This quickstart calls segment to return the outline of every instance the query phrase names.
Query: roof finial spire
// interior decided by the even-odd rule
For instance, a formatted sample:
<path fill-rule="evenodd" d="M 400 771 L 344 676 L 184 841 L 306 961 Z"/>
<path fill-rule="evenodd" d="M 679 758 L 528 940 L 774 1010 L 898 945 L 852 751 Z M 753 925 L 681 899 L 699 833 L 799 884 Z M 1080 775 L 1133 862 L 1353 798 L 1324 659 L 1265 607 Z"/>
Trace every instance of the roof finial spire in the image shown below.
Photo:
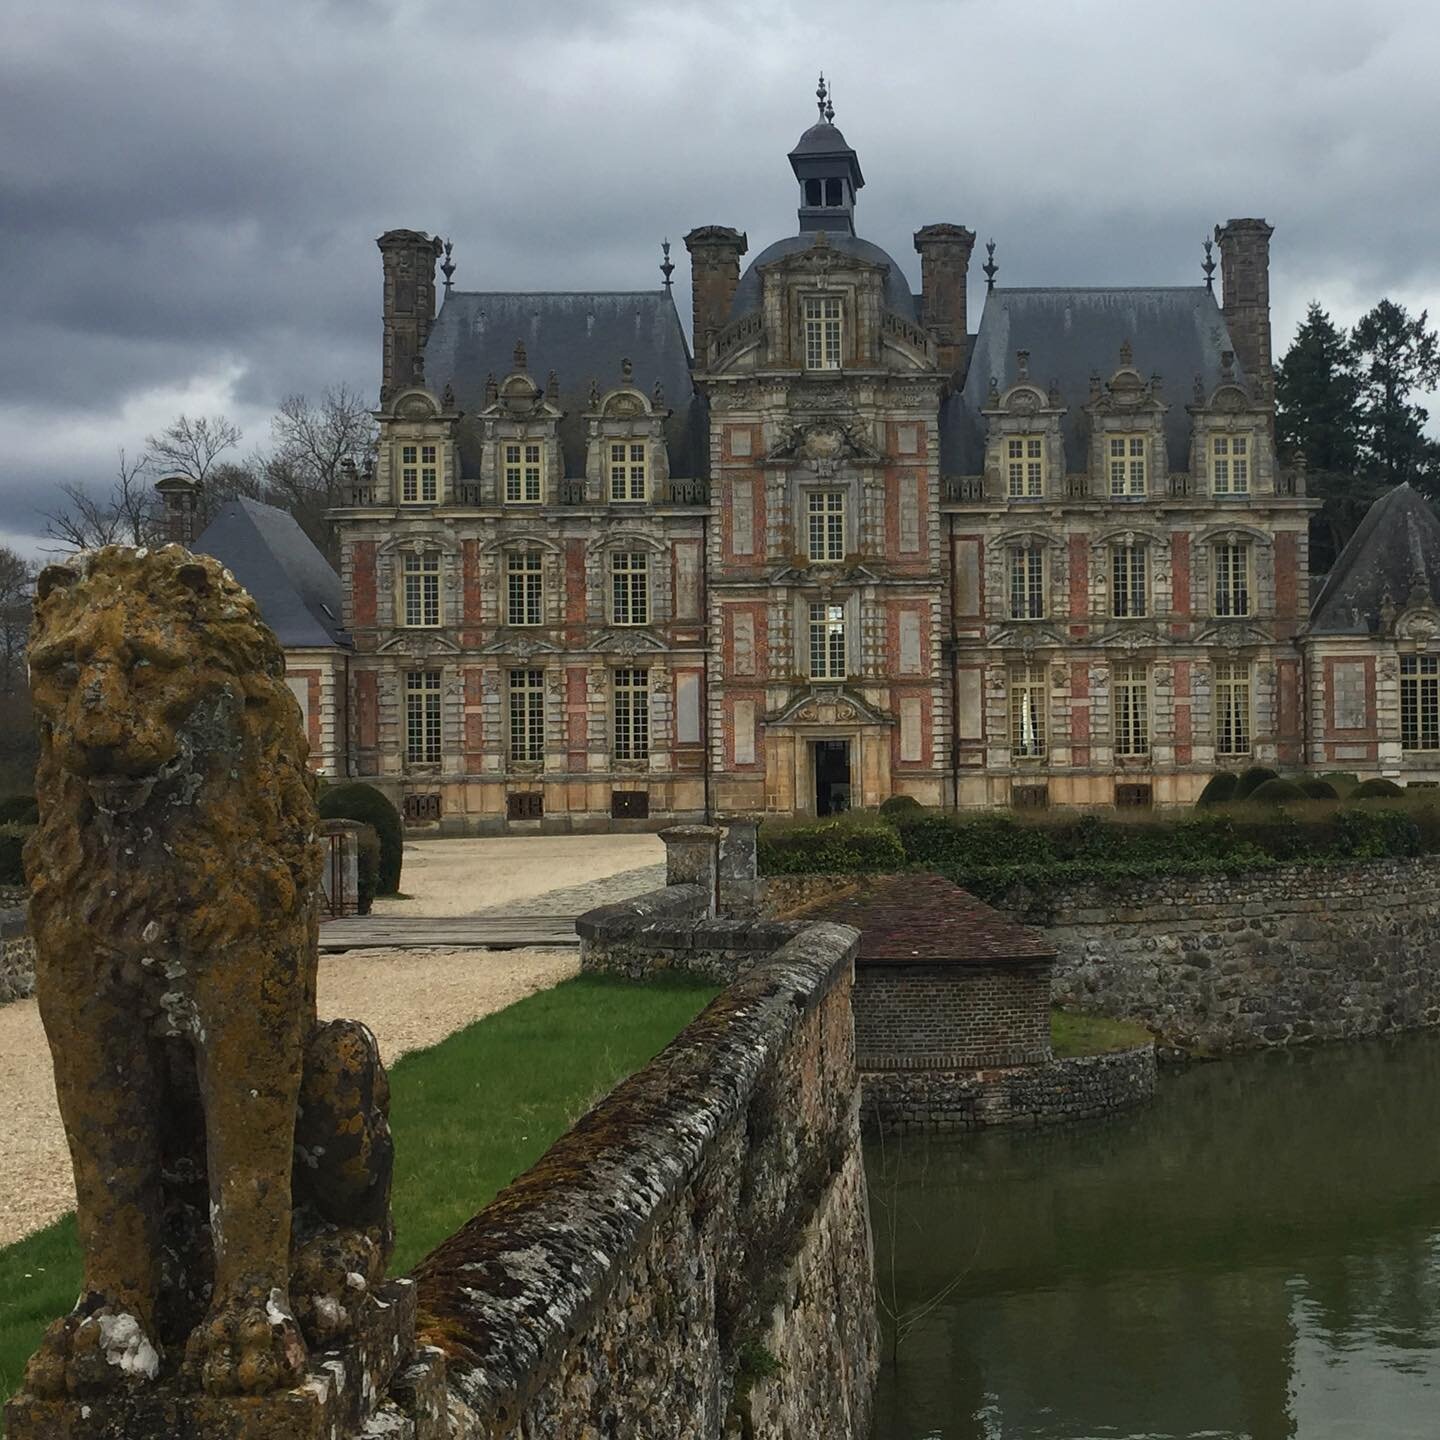
<path fill-rule="evenodd" d="M 1207 291 L 1213 294 L 1213 275 L 1216 268 L 1216 263 L 1212 257 L 1213 243 L 1212 238 L 1206 237 L 1203 241 L 1204 258 L 1202 262 L 1202 269 L 1205 275 L 1205 282 Z"/>
<path fill-rule="evenodd" d="M 829 103 L 829 91 L 822 71 L 819 77 L 819 81 L 816 92 L 818 112 L 821 120 L 827 122 L 833 121 L 834 113 L 833 105 Z"/>
<path fill-rule="evenodd" d="M 986 276 L 987 284 L 987 291 L 993 291 L 995 283 L 995 277 L 998 272 L 998 265 L 994 258 L 996 243 L 992 238 L 986 242 L 987 259 L 982 269 Z"/>
<path fill-rule="evenodd" d="M 663 258 L 660 268 L 662 272 L 664 286 L 668 291 L 672 285 L 672 275 L 675 267 L 670 258 L 670 242 L 667 236 L 662 243 Z"/>
<path fill-rule="evenodd" d="M 444 288 L 447 294 L 451 291 L 453 281 L 452 278 L 456 268 L 452 258 L 452 241 L 447 237 L 443 244 L 444 260 L 440 268 L 444 276 Z"/>

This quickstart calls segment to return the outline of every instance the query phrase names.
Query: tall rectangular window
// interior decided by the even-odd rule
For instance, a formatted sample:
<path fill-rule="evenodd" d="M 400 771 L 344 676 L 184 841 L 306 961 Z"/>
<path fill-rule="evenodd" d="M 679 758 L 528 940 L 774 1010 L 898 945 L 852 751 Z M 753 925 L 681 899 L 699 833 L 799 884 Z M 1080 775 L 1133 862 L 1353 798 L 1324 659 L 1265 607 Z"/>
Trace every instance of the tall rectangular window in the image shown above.
<path fill-rule="evenodd" d="M 1010 723 L 1012 756 L 1038 759 L 1045 755 L 1047 726 L 1046 680 L 1044 666 L 1019 666 L 1010 671 Z"/>
<path fill-rule="evenodd" d="M 1147 437 L 1136 435 L 1116 435 L 1108 437 L 1109 492 L 1112 497 L 1144 496 L 1147 489 Z"/>
<path fill-rule="evenodd" d="M 1118 543 L 1111 546 L 1111 587 L 1112 615 L 1118 618 L 1136 618 L 1147 616 L 1147 546 L 1142 543 Z"/>
<path fill-rule="evenodd" d="M 406 758 L 413 763 L 435 763 L 441 760 L 441 676 L 439 671 L 406 671 Z"/>
<path fill-rule="evenodd" d="M 509 673 L 510 755 L 512 760 L 530 762 L 543 760 L 545 711 L 544 692 L 544 671 L 539 669 L 512 669 Z"/>
<path fill-rule="evenodd" d="M 401 449 L 401 503 L 435 503 L 438 498 L 438 446 L 433 444 L 402 444 Z"/>
<path fill-rule="evenodd" d="M 432 627 L 441 624 L 440 597 L 440 554 L 436 552 L 424 552 L 419 554 L 407 553 L 403 561 L 403 624 L 408 627 Z"/>
<path fill-rule="evenodd" d="M 812 602 L 809 607 L 810 674 L 814 678 L 843 679 L 847 673 L 844 612 L 842 604 Z"/>
<path fill-rule="evenodd" d="M 644 501 L 647 497 L 648 445 L 642 441 L 610 442 L 609 449 L 610 497 L 612 501 L 621 502 Z"/>
<path fill-rule="evenodd" d="M 617 625 L 644 625 L 649 623 L 648 610 L 648 555 L 644 552 L 615 552 L 612 557 L 613 623 Z"/>
<path fill-rule="evenodd" d="M 1440 657 L 1425 655 L 1404 655 L 1400 662 L 1401 713 L 1402 749 L 1428 751 L 1440 749 Z"/>
<path fill-rule="evenodd" d="M 647 758 L 649 754 L 649 670 L 644 668 L 623 668 L 615 670 L 613 687 L 614 757 L 618 760 L 639 760 Z"/>
<path fill-rule="evenodd" d="M 539 625 L 543 623 L 543 555 L 537 551 L 509 552 L 507 559 L 507 623 L 512 626 Z"/>
<path fill-rule="evenodd" d="M 1147 668 L 1143 665 L 1117 666 L 1114 678 L 1114 709 L 1115 753 L 1122 756 L 1140 756 L 1148 754 L 1150 747 L 1149 724 L 1149 681 Z"/>
<path fill-rule="evenodd" d="M 1248 616 L 1251 612 L 1249 581 L 1249 545 L 1243 541 L 1217 543 L 1213 548 L 1214 614 L 1220 617 Z"/>
<path fill-rule="evenodd" d="M 808 555 L 812 561 L 840 561 L 845 556 L 845 496 L 843 491 L 809 492 L 807 501 L 808 519 Z"/>
<path fill-rule="evenodd" d="M 1006 442 L 1008 495 L 1012 498 L 1032 498 L 1044 496 L 1045 491 L 1044 438 L 1035 434 L 1009 437 Z"/>
<path fill-rule="evenodd" d="M 1211 445 L 1211 463 L 1212 493 L 1219 495 L 1231 494 L 1238 495 L 1248 494 L 1250 487 L 1250 438 L 1244 435 L 1212 436 Z"/>
<path fill-rule="evenodd" d="M 842 363 L 842 301 L 836 296 L 809 296 L 803 301 L 806 363 L 806 369 L 839 369 Z"/>
<path fill-rule="evenodd" d="M 1248 755 L 1251 749 L 1251 674 L 1249 664 L 1244 662 L 1217 662 L 1214 667 L 1214 696 L 1217 755 Z"/>
<path fill-rule="evenodd" d="M 511 503 L 539 503 L 542 497 L 543 443 L 536 441 L 506 441 L 503 446 L 503 465 L 505 500 Z"/>
<path fill-rule="evenodd" d="M 1038 545 L 1011 546 L 1008 553 L 1010 604 L 1010 619 L 1042 618 L 1045 612 L 1044 577 L 1044 557 L 1042 548 Z"/>

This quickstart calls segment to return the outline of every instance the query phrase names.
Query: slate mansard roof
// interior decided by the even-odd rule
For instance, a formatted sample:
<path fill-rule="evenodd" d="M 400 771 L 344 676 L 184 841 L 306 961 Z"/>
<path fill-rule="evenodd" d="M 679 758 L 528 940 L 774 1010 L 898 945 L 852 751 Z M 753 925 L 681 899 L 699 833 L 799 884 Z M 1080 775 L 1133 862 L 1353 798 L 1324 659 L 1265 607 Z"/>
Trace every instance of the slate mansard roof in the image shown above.
<path fill-rule="evenodd" d="M 1440 520 L 1431 504 L 1408 484 L 1400 484 L 1373 503 L 1338 558 L 1312 608 L 1309 634 L 1364 635 L 1374 632 L 1387 602 L 1398 610 L 1423 597 L 1440 607 Z"/>
<path fill-rule="evenodd" d="M 965 385 L 947 399 L 941 415 L 941 469 L 948 474 L 978 474 L 983 471 L 986 424 L 983 414 L 993 376 L 1001 392 L 1018 380 L 1017 350 L 1029 351 L 1029 377 L 1043 388 L 1057 381 L 1062 406 L 1067 469 L 1088 470 L 1088 418 L 1083 410 L 1090 397 L 1090 376 L 1096 372 L 1107 381 L 1118 367 L 1122 344 L 1131 344 L 1134 366 L 1142 376 L 1161 375 L 1160 398 L 1170 407 L 1164 419 L 1170 466 L 1188 468 L 1192 422 L 1186 408 L 1192 397 L 1195 376 L 1200 376 L 1208 396 L 1222 381 L 1221 354 L 1236 350 L 1215 297 L 1203 286 L 1125 288 L 997 288 L 988 295 L 977 335 L 972 339 Z M 1242 387 L 1248 382 L 1237 357 L 1231 374 Z"/>
<path fill-rule="evenodd" d="M 918 320 L 915 301 L 904 273 L 892 257 L 880 247 L 860 237 L 837 231 L 826 235 L 826 242 L 830 249 L 868 262 L 885 266 L 884 296 L 886 307 L 912 322 Z M 816 232 L 806 232 L 778 240 L 759 253 L 742 274 L 732 300 L 729 315 L 732 320 L 761 309 L 763 288 L 760 266 L 809 249 L 816 243 Z"/>
<path fill-rule="evenodd" d="M 291 515 L 282 510 L 246 498 L 226 502 L 190 547 L 221 562 L 254 598 L 265 621 L 285 649 L 350 647 L 350 640 L 342 625 L 342 585 L 338 576 Z"/>
<path fill-rule="evenodd" d="M 632 362 L 632 383 L 649 396 L 657 379 L 663 388 L 664 406 L 673 412 L 667 428 L 671 475 L 689 477 L 703 474 L 706 455 L 704 406 L 691 381 L 689 348 L 669 289 L 629 292 L 452 292 L 445 298 L 423 350 L 426 382 L 437 394 L 450 383 L 460 409 L 472 417 L 484 408 L 487 376 L 502 380 L 515 369 L 514 354 L 517 340 L 525 345 L 528 373 L 543 386 L 551 369 L 557 372 L 561 407 L 567 414 L 560 427 L 566 476 L 583 476 L 585 469 L 584 421 L 592 379 L 603 393 L 622 384 L 622 360 Z M 473 467 L 471 447 L 461 442 L 467 470 Z"/>

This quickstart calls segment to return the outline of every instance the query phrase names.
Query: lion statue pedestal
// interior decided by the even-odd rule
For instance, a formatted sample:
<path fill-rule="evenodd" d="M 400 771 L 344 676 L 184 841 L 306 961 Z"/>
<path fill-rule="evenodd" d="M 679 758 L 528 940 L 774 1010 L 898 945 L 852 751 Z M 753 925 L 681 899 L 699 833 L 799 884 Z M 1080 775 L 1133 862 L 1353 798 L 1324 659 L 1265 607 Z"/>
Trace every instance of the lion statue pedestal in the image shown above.
<path fill-rule="evenodd" d="M 318 1022 L 315 1001 L 320 850 L 301 714 L 284 680 L 284 656 L 250 598 L 215 561 L 169 546 L 157 551 L 107 547 L 41 573 L 29 654 L 32 695 L 40 725 L 39 826 L 26 851 L 38 997 L 74 1170 L 85 1279 L 75 1310 L 50 1326 L 4 1416 L 10 1440 L 292 1440 L 342 1437 L 384 1420 L 380 1433 L 428 1439 L 445 1434 L 438 1354 L 414 1354 L 414 1286 L 383 1280 L 393 1241 L 387 1078 L 372 1034 L 357 1021 Z"/>

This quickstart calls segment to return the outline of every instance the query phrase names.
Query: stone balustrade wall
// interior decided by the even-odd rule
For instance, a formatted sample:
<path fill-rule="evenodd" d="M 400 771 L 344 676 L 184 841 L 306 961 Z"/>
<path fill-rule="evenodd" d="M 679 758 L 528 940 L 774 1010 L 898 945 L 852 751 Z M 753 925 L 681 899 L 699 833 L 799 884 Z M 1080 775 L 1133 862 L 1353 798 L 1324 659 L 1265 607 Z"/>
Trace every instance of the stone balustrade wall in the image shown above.
<path fill-rule="evenodd" d="M 1202 1053 L 1220 1053 L 1307 1041 L 1357 1038 L 1440 1024 L 1440 857 L 1290 867 L 1228 876 L 1183 877 L 1017 891 L 996 901 L 997 907 L 1041 931 L 1057 947 L 1053 997 L 1061 1005 L 1138 1020 L 1151 1028 L 1167 1047 Z"/>
<path fill-rule="evenodd" d="M 34 993 L 35 977 L 35 955 L 33 942 L 27 933 L 24 909 L 0 910 L 0 1003 L 29 997 Z"/>
<path fill-rule="evenodd" d="M 871 1245 L 859 1135 L 859 1095 L 849 1003 L 857 933 L 846 926 L 785 927 L 745 944 L 743 972 L 659 1057 L 617 1088 L 489 1206 L 418 1266 L 421 1338 L 444 1351 L 454 1440 L 510 1435 L 673 1437 L 822 1436 L 861 1440 L 868 1432 L 877 1350 Z M 674 956 L 723 951 L 673 945 L 704 926 L 710 898 L 698 887 L 674 886 L 586 916 L 590 969 L 643 970 L 645 949 L 666 953 L 657 969 L 690 964 Z"/>

